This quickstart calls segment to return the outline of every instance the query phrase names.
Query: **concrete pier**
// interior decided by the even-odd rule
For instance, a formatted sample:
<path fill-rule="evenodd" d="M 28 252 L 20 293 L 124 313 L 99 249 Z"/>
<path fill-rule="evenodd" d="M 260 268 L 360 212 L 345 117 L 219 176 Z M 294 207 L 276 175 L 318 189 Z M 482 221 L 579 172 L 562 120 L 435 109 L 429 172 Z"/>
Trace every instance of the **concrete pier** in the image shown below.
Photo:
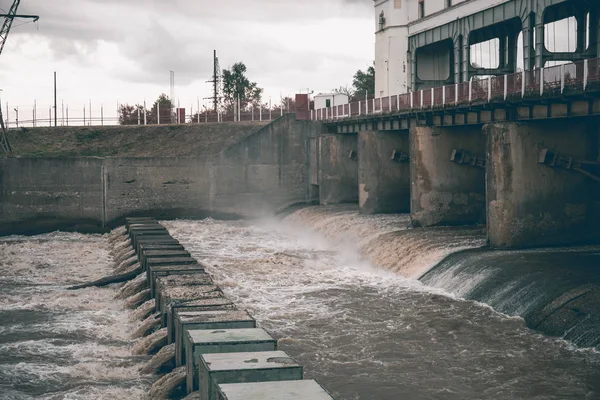
<path fill-rule="evenodd" d="M 217 385 L 231 383 L 301 380 L 303 376 L 303 368 L 299 365 L 283 351 L 266 351 L 262 352 L 231 353 L 221 354 L 204 354 L 200 357 L 199 380 L 201 400 L 217 400 Z"/>
<path fill-rule="evenodd" d="M 245 383 L 219 384 L 218 389 L 217 400 L 333 400 L 333 397 L 314 380 L 298 380 L 294 381 L 263 382 L 255 383 Z"/>
<path fill-rule="evenodd" d="M 187 368 L 187 380 L 186 384 L 187 392 L 190 393 L 199 389 L 199 378 L 198 372 L 203 354 L 218 353 L 250 352 L 273 351 L 277 350 L 277 341 L 273 338 L 265 331 L 259 328 L 251 328 L 253 329 L 201 330 L 189 330 L 184 337 L 186 351 L 185 361 Z"/>
<path fill-rule="evenodd" d="M 358 173 L 359 207 L 361 213 L 366 214 L 393 213 L 410 213 L 410 176 L 409 151 L 409 136 L 407 131 L 367 131 L 359 133 L 358 140 Z"/>
<path fill-rule="evenodd" d="M 115 258 L 127 257 L 140 262 L 139 270 L 144 272 L 135 279 L 145 283 L 128 295 L 128 305 L 150 297 L 154 304 L 144 303 L 143 308 L 144 321 L 141 329 L 142 335 L 148 335 L 136 351 L 142 354 L 158 352 L 148 366 L 148 371 L 155 371 L 158 364 L 175 368 L 172 373 L 156 382 L 150 393 L 175 393 L 179 387 L 189 393 L 200 388 L 203 392 L 197 392 L 202 399 L 217 399 L 218 383 L 282 380 L 302 379 L 302 367 L 297 364 L 285 353 L 276 351 L 278 342 L 262 329 L 258 328 L 255 320 L 245 311 L 237 310 L 205 270 L 205 265 L 199 262 L 157 222 L 149 219 L 130 219 L 122 235 L 114 235 Z M 207 354 L 220 354 L 212 361 Z M 156 314 L 151 318 L 146 318 L 153 310 Z M 205 372 L 200 383 L 201 370 Z M 180 382 L 185 379 L 185 388 Z M 159 349 L 167 344 L 171 347 Z"/>
<path fill-rule="evenodd" d="M 410 132 L 411 199 L 411 219 L 414 227 L 423 227 L 441 225 L 465 225 L 485 222 L 485 169 L 477 166 L 463 165 L 451 162 L 453 151 L 457 149 L 478 157 L 485 157 L 486 140 L 484 134 L 479 126 L 460 126 L 458 127 L 413 127 Z"/>
<path fill-rule="evenodd" d="M 358 203 L 358 158 L 357 153 L 358 139 L 356 134 L 345 134 L 343 135 L 323 135 L 320 137 L 319 180 L 319 186 L 320 204 Z"/>
<path fill-rule="evenodd" d="M 249 315 L 247 311 L 231 310 L 215 310 L 211 311 L 181 312 L 175 313 L 175 333 L 176 353 L 176 365 L 180 366 L 185 364 L 185 343 L 184 338 L 188 330 L 229 329 L 252 328 L 256 328 L 256 321 Z"/>
<path fill-rule="evenodd" d="M 489 244 L 495 247 L 523 247 L 596 243 L 600 240 L 600 232 L 597 228 L 599 220 L 598 193 L 597 184 L 589 177 L 575 171 L 561 168 L 554 168 L 541 164 L 540 154 L 543 149 L 576 160 L 598 160 L 598 121 L 565 120 L 555 120 L 519 123 L 495 123 L 486 126 L 489 160 L 487 167 L 487 228 Z"/>

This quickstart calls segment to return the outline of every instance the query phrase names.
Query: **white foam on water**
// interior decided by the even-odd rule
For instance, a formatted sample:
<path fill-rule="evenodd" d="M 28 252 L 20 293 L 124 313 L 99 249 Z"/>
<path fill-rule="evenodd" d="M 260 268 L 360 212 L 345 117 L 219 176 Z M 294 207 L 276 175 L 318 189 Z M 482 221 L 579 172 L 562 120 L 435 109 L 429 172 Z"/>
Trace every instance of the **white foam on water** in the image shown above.
<path fill-rule="evenodd" d="M 131 347 L 136 343 L 128 337 L 137 324 L 130 321 L 131 311 L 124 308 L 124 301 L 114 299 L 117 287 L 91 288 L 73 291 L 66 290 L 71 285 L 94 280 L 111 274 L 113 260 L 108 251 L 107 236 L 57 232 L 33 237 L 14 236 L 0 239 L 0 286 L 0 313 L 8 318 L 0 328 L 0 376 L 0 393 L 5 392 L 15 399 L 129 399 L 142 398 L 152 383 L 139 375 L 139 369 L 149 357 L 132 357 Z"/>
<path fill-rule="evenodd" d="M 304 365 L 307 378 L 315 377 L 331 391 L 336 399 L 433 399 L 443 397 L 449 399 L 480 399 L 484 390 L 487 398 L 533 398 L 542 394 L 545 399 L 586 398 L 600 393 L 600 356 L 572 351 L 563 341 L 544 337 L 527 329 L 521 319 L 507 317 L 475 302 L 464 301 L 400 275 L 407 267 L 395 273 L 386 265 L 381 268 L 373 264 L 369 257 L 382 257 L 388 260 L 405 257 L 420 265 L 410 266 L 408 276 L 421 274 L 437 261 L 459 249 L 480 246 L 483 242 L 480 228 L 464 228 L 433 230 L 405 230 L 401 224 L 397 232 L 392 230 L 407 216 L 386 216 L 376 220 L 369 228 L 360 228 L 362 217 L 344 207 L 337 215 L 334 206 L 324 211 L 303 211 L 305 216 L 288 217 L 282 221 L 243 222 L 239 221 L 221 222 L 212 220 L 163 222 L 175 238 L 179 239 L 194 256 L 208 263 L 208 270 L 227 296 L 242 309 L 248 309 L 262 327 L 279 339 L 280 348 Z M 385 246 L 385 235 L 406 236 L 397 243 L 425 244 L 415 249 Z M 546 383 L 543 388 L 529 383 L 537 380 Z M 316 217 L 307 223 L 307 213 Z M 368 246 L 371 253 L 365 256 L 364 249 Z M 433 258 L 428 252 L 437 252 Z"/>

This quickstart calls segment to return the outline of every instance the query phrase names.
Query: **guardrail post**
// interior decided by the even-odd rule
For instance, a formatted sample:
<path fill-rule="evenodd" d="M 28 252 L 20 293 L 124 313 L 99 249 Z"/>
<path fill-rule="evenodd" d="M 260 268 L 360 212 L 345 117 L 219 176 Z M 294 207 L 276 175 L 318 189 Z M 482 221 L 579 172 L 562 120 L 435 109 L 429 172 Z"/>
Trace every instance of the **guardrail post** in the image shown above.
<path fill-rule="evenodd" d="M 397 106 L 396 110 L 399 111 L 400 109 L 400 94 L 398 94 L 397 97 Z"/>
<path fill-rule="evenodd" d="M 362 109 L 361 105 L 362 107 L 361 101 L 358 101 L 358 113 L 359 117 L 362 113 L 361 110 L 362 112 L 361 107 Z"/>
<path fill-rule="evenodd" d="M 508 99 L 507 98 L 508 86 L 508 75 L 505 75 L 504 78 L 504 100 Z"/>
<path fill-rule="evenodd" d="M 375 101 L 376 100 L 375 97 L 372 100 L 372 113 L 375 113 L 376 110 L 374 109 L 376 108 L 375 105 L 376 104 Z M 381 105 L 381 98 L 380 100 L 380 107 Z"/>
<path fill-rule="evenodd" d="M 458 105 L 459 95 L 459 85 L 457 82 L 455 85 L 455 105 Z"/>
<path fill-rule="evenodd" d="M 522 86 L 521 90 L 522 98 L 524 97 L 526 85 L 526 76 L 525 72 L 527 71 L 523 70 L 521 74 L 522 78 Z"/>
<path fill-rule="evenodd" d="M 588 65 L 588 59 L 584 60 L 584 75 L 583 88 L 584 92 L 586 90 L 589 76 Z"/>
<path fill-rule="evenodd" d="M 388 95 L 389 99 L 388 100 L 388 112 L 391 112 L 392 110 L 392 96 L 390 95 Z"/>
<path fill-rule="evenodd" d="M 442 106 L 444 106 L 446 102 L 446 86 L 443 86 L 442 89 Z"/>
<path fill-rule="evenodd" d="M 492 76 L 488 77 L 488 102 L 490 102 L 492 97 Z"/>
<path fill-rule="evenodd" d="M 422 89 L 420 92 L 420 107 L 423 108 L 424 102 L 424 92 Z"/>
<path fill-rule="evenodd" d="M 435 93 L 434 88 L 431 88 L 431 105 L 432 109 L 435 103 Z"/>
<path fill-rule="evenodd" d="M 365 114 L 368 115 L 369 113 L 368 100 L 366 97 L 365 104 L 366 105 Z"/>
<path fill-rule="evenodd" d="M 414 99 L 413 92 L 409 92 L 410 98 L 410 107 L 411 109 L 414 108 Z"/>
<path fill-rule="evenodd" d="M 540 96 L 543 96 L 544 90 L 544 68 L 540 68 Z"/>
<path fill-rule="evenodd" d="M 565 82 L 565 70 L 564 65 L 561 65 L 560 68 L 561 80 L 560 78 L 561 94 L 564 92 Z"/>

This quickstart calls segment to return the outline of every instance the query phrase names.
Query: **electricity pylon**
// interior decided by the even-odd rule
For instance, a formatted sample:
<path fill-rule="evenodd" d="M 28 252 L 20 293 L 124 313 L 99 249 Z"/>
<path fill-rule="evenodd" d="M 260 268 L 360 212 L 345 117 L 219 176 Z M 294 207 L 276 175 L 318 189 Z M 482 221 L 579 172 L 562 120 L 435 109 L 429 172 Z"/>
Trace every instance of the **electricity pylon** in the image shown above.
<path fill-rule="evenodd" d="M 14 0 L 14 1 L 7 14 L 0 14 L 0 18 L 5 17 L 0 32 L 0 56 L 3 50 L 14 19 L 17 18 L 33 19 L 34 22 L 38 20 L 40 16 L 34 15 L 18 15 L 17 12 L 21 0 Z M 0 146 L 6 154 L 12 154 L 12 149 L 8 140 L 2 114 L 1 105 L 0 107 Z"/>

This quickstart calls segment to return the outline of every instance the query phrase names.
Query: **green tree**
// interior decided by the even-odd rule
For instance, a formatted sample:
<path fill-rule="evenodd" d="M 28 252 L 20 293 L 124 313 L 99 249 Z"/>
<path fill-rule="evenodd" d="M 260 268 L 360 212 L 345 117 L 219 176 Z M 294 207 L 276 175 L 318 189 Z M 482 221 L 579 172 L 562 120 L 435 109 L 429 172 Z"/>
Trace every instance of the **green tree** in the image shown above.
<path fill-rule="evenodd" d="M 135 105 L 135 106 L 127 104 L 121 104 L 119 108 L 119 114 L 118 116 L 120 125 L 138 125 L 138 109 L 139 111 L 139 121 L 142 125 L 143 123 L 144 107 L 141 105 Z"/>
<path fill-rule="evenodd" d="M 249 104 L 255 107 L 260 106 L 261 97 L 263 93 L 263 89 L 258 87 L 257 82 L 252 82 L 246 77 L 247 67 L 243 62 L 237 62 L 229 70 L 225 69 L 222 73 L 223 85 L 223 98 L 226 110 L 232 110 L 238 99 L 239 98 L 242 109 L 246 109 Z"/>
<path fill-rule="evenodd" d="M 355 73 L 353 81 L 353 87 L 354 93 L 353 100 L 361 100 L 365 99 L 365 94 L 368 93 L 371 97 L 375 92 L 375 70 L 373 66 L 369 66 L 365 71 L 359 70 Z"/>
<path fill-rule="evenodd" d="M 154 103 L 150 110 L 147 111 L 147 124 L 156 124 L 158 123 L 163 124 L 169 124 L 173 122 L 172 119 L 172 102 L 167 95 L 163 93 L 157 99 Z M 160 122 L 158 118 L 158 117 L 158 113 L 160 113 Z"/>

